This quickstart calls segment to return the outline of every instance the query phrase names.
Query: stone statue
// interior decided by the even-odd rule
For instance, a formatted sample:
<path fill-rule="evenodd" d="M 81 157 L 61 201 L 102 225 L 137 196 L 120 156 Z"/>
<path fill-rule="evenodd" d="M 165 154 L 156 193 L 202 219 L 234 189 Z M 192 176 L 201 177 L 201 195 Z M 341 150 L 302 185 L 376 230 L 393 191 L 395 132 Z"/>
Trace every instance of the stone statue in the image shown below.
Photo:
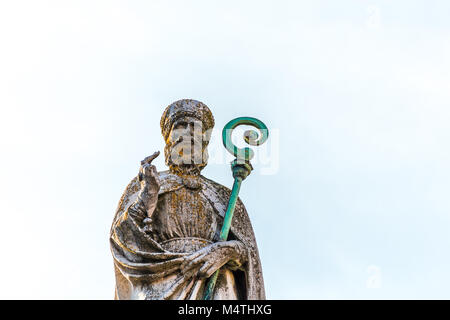
<path fill-rule="evenodd" d="M 201 175 L 201 170 L 206 166 L 208 157 L 207 148 L 214 123 L 213 115 L 206 105 L 198 101 L 185 99 L 173 103 L 166 108 L 160 122 L 162 133 L 166 143 L 165 150 L 165 160 L 170 170 L 159 173 L 151 162 L 160 154 L 157 152 L 141 161 L 139 173 L 128 185 L 121 198 L 111 228 L 110 243 L 113 256 L 116 281 L 115 299 L 203 299 L 206 282 L 215 271 L 219 271 L 212 299 L 265 299 L 262 270 L 254 233 L 246 210 L 239 198 L 236 205 L 232 224 L 227 241 L 219 241 L 219 235 L 230 196 L 229 189 Z"/>

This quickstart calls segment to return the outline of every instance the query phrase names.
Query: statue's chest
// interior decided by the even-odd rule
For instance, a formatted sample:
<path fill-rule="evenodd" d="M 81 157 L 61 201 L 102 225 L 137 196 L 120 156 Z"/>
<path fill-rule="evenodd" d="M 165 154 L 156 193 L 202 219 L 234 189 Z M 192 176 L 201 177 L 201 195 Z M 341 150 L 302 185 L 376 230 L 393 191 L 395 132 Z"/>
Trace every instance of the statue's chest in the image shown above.
<path fill-rule="evenodd" d="M 189 189 L 183 186 L 182 188 L 160 195 L 157 208 L 152 216 L 154 229 L 159 237 L 161 241 L 169 240 L 175 238 L 198 238 L 213 241 L 217 239 L 219 222 L 220 218 L 213 205 L 204 193 L 199 189 Z"/>

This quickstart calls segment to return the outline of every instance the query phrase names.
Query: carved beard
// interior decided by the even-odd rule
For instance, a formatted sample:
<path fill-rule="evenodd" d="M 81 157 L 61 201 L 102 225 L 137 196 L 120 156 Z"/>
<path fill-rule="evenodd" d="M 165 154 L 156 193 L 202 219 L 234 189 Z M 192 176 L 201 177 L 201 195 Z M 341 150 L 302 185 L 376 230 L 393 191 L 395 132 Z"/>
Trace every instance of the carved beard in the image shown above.
<path fill-rule="evenodd" d="M 191 163 L 179 163 L 180 161 L 174 161 L 173 156 L 176 155 L 178 160 L 179 160 L 178 155 L 176 148 L 179 147 L 182 142 L 178 141 L 174 143 L 172 142 L 167 143 L 164 150 L 165 156 L 165 164 L 169 167 L 171 172 L 181 176 L 190 175 L 200 175 L 201 170 L 207 165 L 208 157 L 208 152 L 207 148 L 208 142 L 203 142 L 202 145 L 201 155 L 199 155 L 201 159 L 200 163 L 195 163 L 192 155 L 189 159 Z"/>

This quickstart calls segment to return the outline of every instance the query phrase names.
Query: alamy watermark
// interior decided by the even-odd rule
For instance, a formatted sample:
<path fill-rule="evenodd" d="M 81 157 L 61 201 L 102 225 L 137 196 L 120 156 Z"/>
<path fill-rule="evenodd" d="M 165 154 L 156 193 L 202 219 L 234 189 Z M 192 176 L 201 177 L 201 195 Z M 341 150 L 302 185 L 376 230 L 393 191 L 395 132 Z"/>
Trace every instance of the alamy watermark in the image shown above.
<path fill-rule="evenodd" d="M 382 284 L 382 277 L 381 268 L 375 265 L 371 265 L 367 267 L 366 271 L 369 275 L 366 281 L 366 287 L 369 289 L 377 289 L 381 288 Z"/>
<path fill-rule="evenodd" d="M 172 164 L 179 165 L 206 165 L 206 163 L 213 164 L 228 164 L 236 158 L 223 147 L 221 132 L 211 130 L 203 130 L 201 121 L 193 121 L 188 123 L 182 122 L 173 126 L 166 141 L 165 156 Z M 266 142 L 260 145 L 250 145 L 244 141 L 250 135 L 252 139 L 257 141 L 261 134 L 255 129 L 245 130 L 245 126 L 239 126 L 233 130 L 232 135 L 233 145 L 240 149 L 248 147 L 254 152 L 254 156 L 251 160 L 252 165 L 263 175 L 273 175 L 278 173 L 280 164 L 280 131 L 277 129 L 270 129 L 269 138 Z"/>

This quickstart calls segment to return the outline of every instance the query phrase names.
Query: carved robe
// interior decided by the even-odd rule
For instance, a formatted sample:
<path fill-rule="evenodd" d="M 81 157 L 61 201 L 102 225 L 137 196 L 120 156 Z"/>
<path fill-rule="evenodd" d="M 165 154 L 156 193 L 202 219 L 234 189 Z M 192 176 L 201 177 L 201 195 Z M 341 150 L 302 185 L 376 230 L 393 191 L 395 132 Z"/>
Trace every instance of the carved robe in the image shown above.
<path fill-rule="evenodd" d="M 143 226 L 144 213 L 134 209 L 133 205 L 141 188 L 138 179 L 134 178 L 127 187 L 121 199 L 112 225 L 110 241 L 115 266 L 116 284 L 115 299 L 202 299 L 207 278 L 202 280 L 195 274 L 184 274 L 179 270 L 185 256 L 205 247 L 218 240 L 230 194 L 230 190 L 202 176 L 194 180 L 187 180 L 166 171 L 158 173 L 161 183 L 157 206 L 151 218 L 150 231 Z M 265 299 L 262 271 L 256 243 L 252 227 L 244 205 L 238 200 L 233 218 L 232 226 L 228 240 L 240 241 L 246 253 L 246 258 L 241 265 L 231 262 L 221 267 L 213 299 Z"/>

